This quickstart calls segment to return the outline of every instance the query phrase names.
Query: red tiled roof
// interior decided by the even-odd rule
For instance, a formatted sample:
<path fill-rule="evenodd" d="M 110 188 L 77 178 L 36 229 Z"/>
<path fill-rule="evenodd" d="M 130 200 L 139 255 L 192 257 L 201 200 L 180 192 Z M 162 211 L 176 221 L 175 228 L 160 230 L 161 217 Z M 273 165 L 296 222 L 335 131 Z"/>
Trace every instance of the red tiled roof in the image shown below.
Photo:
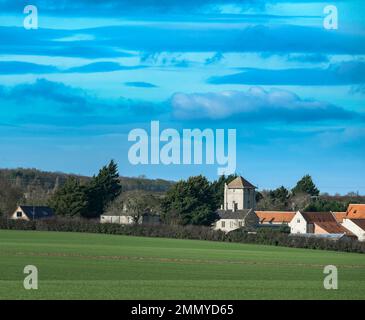
<path fill-rule="evenodd" d="M 330 222 L 337 223 L 337 222 L 334 215 L 330 212 L 301 212 L 301 213 L 307 222 L 308 223 Z"/>
<path fill-rule="evenodd" d="M 335 218 L 338 222 L 342 223 L 344 218 L 346 218 L 346 214 L 348 213 L 344 212 L 332 212 L 335 217 Z"/>
<path fill-rule="evenodd" d="M 349 204 L 347 211 L 346 218 L 353 219 L 365 219 L 365 204 Z"/>
<path fill-rule="evenodd" d="M 289 211 L 255 211 L 256 215 L 259 217 L 260 223 L 266 222 L 281 223 L 289 223 L 293 218 L 295 214 L 295 212 Z"/>
<path fill-rule="evenodd" d="M 353 235 L 353 233 L 348 230 L 337 222 L 315 222 L 314 225 L 319 227 L 328 233 L 333 234 L 340 234 Z"/>

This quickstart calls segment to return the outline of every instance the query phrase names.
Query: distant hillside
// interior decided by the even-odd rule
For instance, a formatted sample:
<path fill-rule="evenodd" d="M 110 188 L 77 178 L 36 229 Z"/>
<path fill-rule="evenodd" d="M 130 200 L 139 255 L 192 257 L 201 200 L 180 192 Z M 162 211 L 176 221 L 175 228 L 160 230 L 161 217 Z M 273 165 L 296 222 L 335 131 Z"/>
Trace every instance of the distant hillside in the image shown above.
<path fill-rule="evenodd" d="M 13 186 L 26 190 L 30 187 L 38 186 L 47 191 L 52 191 L 58 187 L 63 185 L 68 177 L 76 177 L 82 181 L 87 182 L 91 177 L 72 174 L 68 174 L 60 172 L 48 172 L 35 169 L 30 169 L 18 168 L 16 169 L 0 169 L 0 180 L 6 180 Z M 159 179 L 148 179 L 144 177 L 120 177 L 121 183 L 123 187 L 123 190 L 144 190 L 154 192 L 163 192 L 168 190 L 175 182 Z"/>
<path fill-rule="evenodd" d="M 62 186 L 69 177 L 76 177 L 82 182 L 86 183 L 91 177 L 63 173 L 61 172 L 47 172 L 35 169 L 30 169 L 19 168 L 15 169 L 0 169 L 0 213 L 8 213 L 12 212 L 17 204 L 45 205 L 52 194 L 58 187 Z M 144 177 L 120 177 L 122 187 L 122 191 L 141 190 L 152 192 L 166 192 L 175 182 L 159 179 L 148 179 Z"/>

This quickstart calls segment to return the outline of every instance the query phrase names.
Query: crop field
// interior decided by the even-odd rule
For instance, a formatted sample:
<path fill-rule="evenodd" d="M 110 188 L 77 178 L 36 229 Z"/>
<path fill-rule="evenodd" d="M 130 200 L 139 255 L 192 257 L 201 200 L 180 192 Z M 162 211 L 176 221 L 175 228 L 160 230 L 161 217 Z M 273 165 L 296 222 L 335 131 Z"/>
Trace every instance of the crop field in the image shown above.
<path fill-rule="evenodd" d="M 0 230 L 0 299 L 229 299 L 365 299 L 365 255 L 359 254 L 231 243 L 124 236 L 96 234 Z M 325 276 L 323 270 L 326 265 L 335 265 L 338 269 L 338 290 L 325 290 L 323 284 Z M 26 265 L 33 265 L 38 268 L 38 290 L 26 290 L 23 285 L 23 280 L 27 276 L 23 271 Z"/>

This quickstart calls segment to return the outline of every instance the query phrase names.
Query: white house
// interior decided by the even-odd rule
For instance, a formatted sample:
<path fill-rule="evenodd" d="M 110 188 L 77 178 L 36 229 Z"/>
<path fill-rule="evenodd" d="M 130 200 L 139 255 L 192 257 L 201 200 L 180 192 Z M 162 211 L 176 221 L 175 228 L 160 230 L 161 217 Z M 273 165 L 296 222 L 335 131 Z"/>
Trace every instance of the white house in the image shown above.
<path fill-rule="evenodd" d="M 356 235 L 359 241 L 365 241 L 365 219 L 345 219 L 347 218 L 343 219 L 342 226 L 344 227 Z"/>
<path fill-rule="evenodd" d="M 292 234 L 337 234 L 341 235 L 342 234 L 346 235 L 350 237 L 354 237 L 353 233 L 338 222 L 332 212 L 305 212 L 297 211 L 292 220 L 290 221 L 289 225 Z"/>

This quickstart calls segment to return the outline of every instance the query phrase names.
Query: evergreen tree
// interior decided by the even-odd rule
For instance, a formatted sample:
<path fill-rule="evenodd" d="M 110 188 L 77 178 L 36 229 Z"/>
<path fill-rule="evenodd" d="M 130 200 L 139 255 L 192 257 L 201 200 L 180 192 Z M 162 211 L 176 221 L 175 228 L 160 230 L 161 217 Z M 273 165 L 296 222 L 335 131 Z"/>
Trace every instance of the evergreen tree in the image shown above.
<path fill-rule="evenodd" d="M 289 191 L 283 186 L 282 186 L 278 188 L 277 189 L 269 191 L 269 195 L 270 199 L 272 202 L 272 207 L 275 208 L 282 210 L 283 210 L 287 209 L 288 205 L 288 201 L 290 197 Z"/>
<path fill-rule="evenodd" d="M 176 184 L 167 192 L 166 196 L 161 205 L 163 214 L 163 218 L 166 222 L 171 223 L 173 222 L 185 225 L 187 224 L 204 225 L 209 225 L 216 220 L 216 199 L 210 184 L 206 178 L 200 175 L 200 176 L 191 177 L 186 181 L 180 181 Z"/>
<path fill-rule="evenodd" d="M 297 194 L 304 193 L 313 196 L 318 196 L 320 192 L 315 185 L 310 175 L 305 175 L 302 179 L 298 181 L 296 185 L 292 190 L 293 194 Z"/>
<path fill-rule="evenodd" d="M 100 170 L 98 175 L 93 177 L 87 189 L 87 195 L 89 206 L 87 213 L 87 217 L 93 218 L 101 215 L 109 204 L 119 195 L 121 191 L 121 187 L 119 179 L 118 168 L 116 163 L 112 160 L 109 165 L 105 166 Z"/>
<path fill-rule="evenodd" d="M 54 210 L 57 215 L 70 216 L 81 216 L 85 215 L 87 211 L 88 205 L 85 186 L 80 185 L 80 183 L 75 177 L 71 177 L 66 180 L 64 185 L 56 191 L 52 197 L 49 202 L 49 206 L 54 209 Z"/>

